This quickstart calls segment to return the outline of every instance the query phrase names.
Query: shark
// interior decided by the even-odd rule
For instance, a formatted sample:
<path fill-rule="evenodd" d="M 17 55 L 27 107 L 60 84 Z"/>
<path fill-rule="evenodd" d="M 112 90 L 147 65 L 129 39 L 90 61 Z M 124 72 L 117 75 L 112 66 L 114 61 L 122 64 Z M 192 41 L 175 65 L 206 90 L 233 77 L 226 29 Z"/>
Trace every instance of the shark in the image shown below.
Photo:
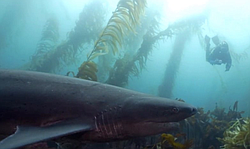
<path fill-rule="evenodd" d="M 74 135 L 81 141 L 98 142 L 106 142 L 120 140 L 124 140 L 137 137 L 153 135 L 165 132 L 170 129 L 178 122 L 195 114 L 197 110 L 194 106 L 180 101 L 158 97 L 106 84 L 64 76 L 38 72 L 18 70 L 0 70 L 0 149 L 13 149 L 41 142 Z"/>

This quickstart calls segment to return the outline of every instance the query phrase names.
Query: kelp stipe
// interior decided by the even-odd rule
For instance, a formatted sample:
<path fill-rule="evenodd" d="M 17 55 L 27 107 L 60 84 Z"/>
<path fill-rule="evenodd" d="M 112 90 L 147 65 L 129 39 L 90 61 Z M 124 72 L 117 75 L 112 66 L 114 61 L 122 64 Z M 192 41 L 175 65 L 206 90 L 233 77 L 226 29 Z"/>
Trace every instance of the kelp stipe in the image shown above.
<path fill-rule="evenodd" d="M 174 85 L 176 75 L 179 69 L 180 64 L 185 45 L 187 41 L 190 37 L 190 31 L 186 30 L 178 35 L 177 36 L 175 40 L 174 47 L 166 68 L 164 76 L 162 83 L 159 87 L 159 96 L 164 97 L 171 98 L 172 96 L 172 92 Z"/>
<path fill-rule="evenodd" d="M 179 21 L 169 26 L 166 30 L 167 34 L 168 32 L 168 37 L 172 38 L 172 35 L 176 35 L 177 34 L 174 45 L 172 54 L 171 55 L 167 65 L 162 83 L 159 87 L 158 90 L 158 95 L 162 97 L 164 97 L 171 98 L 175 80 L 176 78 L 176 74 L 179 69 L 180 64 L 185 44 L 192 34 L 198 34 L 199 36 L 201 28 L 205 21 L 206 21 L 207 17 L 206 13 L 205 13 L 197 16 L 193 16 L 184 20 Z"/>

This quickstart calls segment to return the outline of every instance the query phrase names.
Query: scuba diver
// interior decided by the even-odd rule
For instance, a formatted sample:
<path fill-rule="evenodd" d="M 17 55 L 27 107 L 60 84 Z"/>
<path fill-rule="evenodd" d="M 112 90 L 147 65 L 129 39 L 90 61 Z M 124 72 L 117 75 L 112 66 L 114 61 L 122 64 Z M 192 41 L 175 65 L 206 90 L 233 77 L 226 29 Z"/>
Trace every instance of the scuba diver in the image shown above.
<path fill-rule="evenodd" d="M 212 65 L 217 65 L 226 64 L 226 70 L 224 71 L 229 71 L 230 68 L 232 63 L 231 54 L 230 56 L 228 44 L 225 41 L 221 42 L 220 43 L 218 36 L 214 36 L 212 39 L 213 43 L 217 46 L 211 49 L 210 48 L 210 39 L 206 34 L 205 38 L 206 48 L 206 61 L 207 61 Z"/>

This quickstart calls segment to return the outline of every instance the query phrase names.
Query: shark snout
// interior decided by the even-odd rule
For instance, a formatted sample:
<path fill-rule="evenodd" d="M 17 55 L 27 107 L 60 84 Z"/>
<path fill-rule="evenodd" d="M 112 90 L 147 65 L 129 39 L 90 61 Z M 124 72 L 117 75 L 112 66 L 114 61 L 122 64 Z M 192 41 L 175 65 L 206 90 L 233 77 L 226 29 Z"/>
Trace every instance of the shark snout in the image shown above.
<path fill-rule="evenodd" d="M 197 113 L 197 108 L 193 107 L 190 108 L 191 112 L 191 115 L 193 115 Z"/>

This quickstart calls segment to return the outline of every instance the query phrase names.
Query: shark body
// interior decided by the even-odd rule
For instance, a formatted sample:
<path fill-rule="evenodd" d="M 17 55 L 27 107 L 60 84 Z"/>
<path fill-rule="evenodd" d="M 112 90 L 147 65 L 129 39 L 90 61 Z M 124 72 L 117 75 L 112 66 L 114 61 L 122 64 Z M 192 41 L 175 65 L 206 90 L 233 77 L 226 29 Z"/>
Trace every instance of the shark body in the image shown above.
<path fill-rule="evenodd" d="M 43 141 L 77 134 L 79 140 L 97 142 L 103 142 L 127 139 L 136 137 L 154 135 L 170 130 L 175 123 L 193 115 L 197 112 L 196 108 L 188 104 L 174 100 L 157 97 L 125 89 L 101 83 L 84 80 L 62 76 L 36 72 L 12 70 L 0 70 L 0 149 L 12 149 Z"/>

